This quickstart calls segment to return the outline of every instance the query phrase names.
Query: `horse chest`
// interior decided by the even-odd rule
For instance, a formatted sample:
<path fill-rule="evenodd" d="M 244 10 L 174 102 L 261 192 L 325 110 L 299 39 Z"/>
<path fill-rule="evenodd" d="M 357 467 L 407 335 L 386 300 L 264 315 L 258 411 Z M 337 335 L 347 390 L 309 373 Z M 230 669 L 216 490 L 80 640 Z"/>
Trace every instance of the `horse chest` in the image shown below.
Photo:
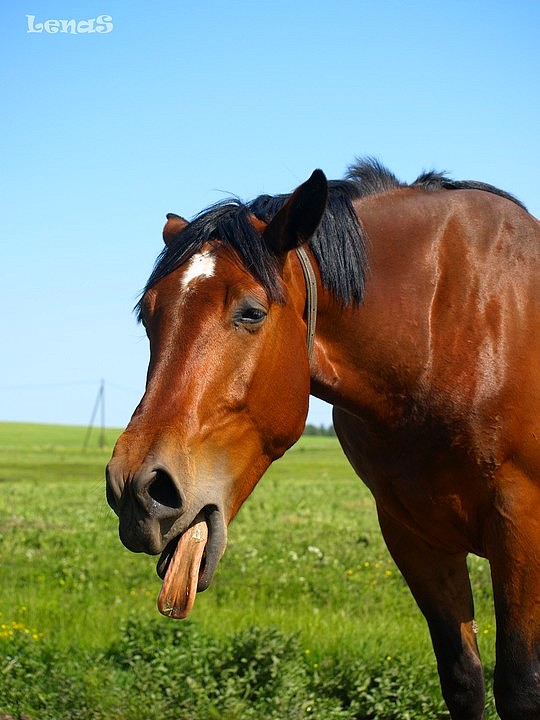
<path fill-rule="evenodd" d="M 372 493 L 379 507 L 431 544 L 454 551 L 472 551 L 482 554 L 483 540 L 483 511 L 493 493 L 489 468 L 475 459 L 465 446 L 452 445 L 442 432 L 438 434 L 426 427 L 410 431 L 374 431 L 359 419 L 339 411 L 333 411 L 336 430 L 346 455 L 356 472 Z"/>

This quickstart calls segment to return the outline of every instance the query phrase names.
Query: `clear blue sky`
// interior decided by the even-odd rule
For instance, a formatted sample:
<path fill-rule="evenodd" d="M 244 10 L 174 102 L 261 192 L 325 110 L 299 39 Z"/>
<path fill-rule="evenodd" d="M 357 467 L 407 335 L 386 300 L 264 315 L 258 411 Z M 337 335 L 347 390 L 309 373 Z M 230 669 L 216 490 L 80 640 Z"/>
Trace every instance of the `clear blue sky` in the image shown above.
<path fill-rule="evenodd" d="M 87 424 L 101 379 L 105 378 L 107 425 L 124 426 L 143 391 L 148 344 L 130 312 L 161 248 L 161 230 L 166 212 L 174 211 L 188 217 L 229 193 L 248 199 L 261 193 L 289 192 L 319 166 L 331 177 L 340 177 L 356 155 L 376 155 L 406 182 L 431 167 L 448 170 L 456 179 L 481 179 L 513 192 L 540 215 L 540 4 L 537 0 L 353 1 L 316 3 L 312 0 L 156 2 L 3 1 L 0 11 L 2 205 L 0 419 Z M 86 20 L 105 13 L 112 17 L 113 32 L 102 34 L 27 33 L 27 13 L 38 23 L 52 18 Z M 309 420 L 329 424 L 329 407 L 313 402 Z"/>

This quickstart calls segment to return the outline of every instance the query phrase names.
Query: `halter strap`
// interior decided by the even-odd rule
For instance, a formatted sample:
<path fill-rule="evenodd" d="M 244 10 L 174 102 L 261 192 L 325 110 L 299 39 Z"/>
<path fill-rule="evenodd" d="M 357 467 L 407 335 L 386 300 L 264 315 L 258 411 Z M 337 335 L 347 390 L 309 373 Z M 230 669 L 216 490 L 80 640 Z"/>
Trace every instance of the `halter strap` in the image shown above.
<path fill-rule="evenodd" d="M 312 359 L 316 327 L 317 311 L 317 287 L 315 274 L 308 255 L 303 246 L 296 248 L 296 253 L 301 265 L 306 285 L 306 305 L 307 327 L 307 338 L 308 356 L 311 364 Z"/>

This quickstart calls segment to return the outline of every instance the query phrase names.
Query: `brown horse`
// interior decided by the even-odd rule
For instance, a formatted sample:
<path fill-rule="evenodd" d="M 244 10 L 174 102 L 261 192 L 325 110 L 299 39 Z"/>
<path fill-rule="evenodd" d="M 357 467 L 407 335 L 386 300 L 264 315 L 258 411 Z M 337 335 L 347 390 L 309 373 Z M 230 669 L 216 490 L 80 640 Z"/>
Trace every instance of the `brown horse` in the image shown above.
<path fill-rule="evenodd" d="M 497 624 L 496 702 L 504 720 L 540 719 L 540 326 L 540 225 L 515 198 L 487 184 L 453 181 L 439 173 L 427 173 L 405 186 L 373 159 L 353 165 L 345 181 L 328 182 L 319 170 L 290 196 L 261 197 L 247 205 L 231 201 L 211 208 L 190 222 L 171 214 L 163 232 L 166 244 L 137 307 L 152 348 L 146 392 L 115 449 L 107 471 L 108 501 L 120 518 L 120 538 L 130 550 L 161 555 L 157 570 L 164 579 L 158 607 L 168 616 L 185 617 L 198 591 L 206 589 L 226 545 L 226 528 L 271 462 L 283 454 L 302 434 L 310 392 L 333 405 L 335 429 L 350 463 L 375 496 L 383 536 L 429 625 L 444 696 L 453 719 L 479 720 L 484 715 L 484 687 L 466 559 L 469 552 L 488 558 L 491 566 Z M 311 358 L 306 337 L 314 334 L 315 290 L 317 321 Z"/>

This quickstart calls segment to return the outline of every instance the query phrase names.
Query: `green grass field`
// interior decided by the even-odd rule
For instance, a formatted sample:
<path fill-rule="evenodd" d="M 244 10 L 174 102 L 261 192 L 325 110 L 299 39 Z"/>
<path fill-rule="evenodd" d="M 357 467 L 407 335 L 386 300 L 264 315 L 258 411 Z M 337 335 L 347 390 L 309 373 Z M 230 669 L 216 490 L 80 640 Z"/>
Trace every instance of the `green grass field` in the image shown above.
<path fill-rule="evenodd" d="M 210 590 L 199 595 L 190 619 L 179 623 L 159 616 L 155 605 L 160 583 L 155 572 L 156 558 L 130 554 L 118 541 L 116 519 L 104 500 L 104 468 L 118 431 L 108 431 L 106 451 L 91 446 L 82 452 L 85 428 L 0 423 L 0 538 L 2 570 L 0 580 L 0 712 L 38 720 L 88 719 L 119 720 L 231 720 L 284 718 L 418 720 L 448 717 L 442 702 L 427 627 L 382 542 L 371 496 L 349 467 L 333 437 L 305 437 L 268 471 L 229 529 L 229 545 Z M 481 649 L 489 685 L 494 657 L 494 626 L 488 565 L 472 557 L 470 567 L 475 596 Z M 496 719 L 489 690 L 487 719 Z"/>

